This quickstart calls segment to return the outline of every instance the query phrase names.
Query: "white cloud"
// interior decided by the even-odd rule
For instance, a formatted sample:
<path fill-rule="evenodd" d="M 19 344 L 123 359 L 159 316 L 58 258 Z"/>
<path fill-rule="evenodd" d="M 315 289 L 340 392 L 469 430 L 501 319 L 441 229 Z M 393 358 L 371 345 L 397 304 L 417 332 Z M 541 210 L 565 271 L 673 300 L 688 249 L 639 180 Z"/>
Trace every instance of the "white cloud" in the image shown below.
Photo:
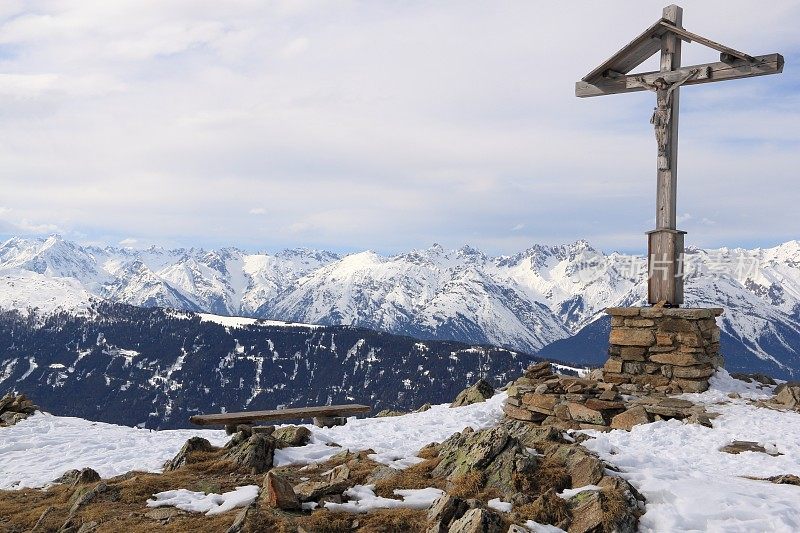
<path fill-rule="evenodd" d="M 526 224 L 520 223 L 518 224 L 517 224 L 511 228 L 511 231 L 519 231 L 523 229 L 524 229 L 525 225 Z"/>
<path fill-rule="evenodd" d="M 0 185 L 4 205 L 14 206 L 14 225 L 24 219 L 116 242 L 133 234 L 143 241 L 199 245 L 233 244 L 257 247 L 307 246 L 394 251 L 438 242 L 453 247 L 469 242 L 493 252 L 510 252 L 536 241 L 555 242 L 585 237 L 605 248 L 642 247 L 654 208 L 655 142 L 650 124 L 651 93 L 576 100 L 573 83 L 659 17 L 663 5 L 653 0 L 544 4 L 540 2 L 368 3 L 287 1 L 263 3 L 35 1 L 0 7 L 0 139 Z M 800 231 L 793 200 L 800 155 L 798 76 L 789 70 L 781 75 L 686 88 L 682 96 L 679 190 L 679 212 L 689 213 L 687 242 L 703 246 L 796 238 Z M 713 0 L 685 7 L 686 28 L 753 54 L 798 50 L 800 6 L 789 0 L 772 2 L 768 11 L 753 2 Z M 694 44 L 685 46 L 684 62 L 714 61 L 715 55 Z"/>
<path fill-rule="evenodd" d="M 138 239 L 129 237 L 121 240 L 117 244 L 124 247 L 134 247 L 139 243 Z"/>

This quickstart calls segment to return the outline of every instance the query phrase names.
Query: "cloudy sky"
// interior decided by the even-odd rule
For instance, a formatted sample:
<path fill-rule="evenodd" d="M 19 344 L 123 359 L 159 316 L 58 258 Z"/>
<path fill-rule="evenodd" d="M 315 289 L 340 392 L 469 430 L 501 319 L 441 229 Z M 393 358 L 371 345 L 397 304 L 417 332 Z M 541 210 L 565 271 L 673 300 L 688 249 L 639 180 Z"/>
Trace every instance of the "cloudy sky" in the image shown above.
<path fill-rule="evenodd" d="M 604 250 L 642 251 L 645 231 L 654 226 L 655 142 L 649 120 L 654 98 L 649 92 L 577 100 L 573 83 L 657 19 L 666 1 L 477 2 L 150 1 L 96 0 L 2 1 L 0 11 L 0 236 L 59 234 L 78 241 L 128 245 L 235 246 L 266 250 L 302 246 L 344 251 L 371 249 L 387 253 L 438 243 L 452 248 L 468 243 L 492 253 L 513 253 L 536 242 L 555 243 L 585 238 Z M 689 243 L 704 246 L 770 245 L 800 236 L 800 79 L 794 66 L 800 57 L 800 2 L 793 1 L 685 0 L 684 27 L 751 54 L 783 53 L 787 64 L 782 75 L 691 87 L 682 91 L 678 212 Z M 684 45 L 684 64 L 718 60 L 716 53 L 694 44 Z"/>

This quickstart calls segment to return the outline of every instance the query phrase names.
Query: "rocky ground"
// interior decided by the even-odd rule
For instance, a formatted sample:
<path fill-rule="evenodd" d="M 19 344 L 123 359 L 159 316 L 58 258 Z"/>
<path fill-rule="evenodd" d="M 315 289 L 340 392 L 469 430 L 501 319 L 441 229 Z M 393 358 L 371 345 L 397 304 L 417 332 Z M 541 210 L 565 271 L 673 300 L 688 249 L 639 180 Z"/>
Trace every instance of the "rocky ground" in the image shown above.
<path fill-rule="evenodd" d="M 177 455 L 165 464 L 162 473 L 132 472 L 105 480 L 89 468 L 67 472 L 47 488 L 0 491 L 0 531 L 55 531 L 88 533 L 96 531 L 189 531 L 363 532 L 511 533 L 564 530 L 570 532 L 636 531 L 647 502 L 634 486 L 618 475 L 614 464 L 605 462 L 583 445 L 591 436 L 576 430 L 608 430 L 667 419 L 710 426 L 713 415 L 701 405 L 653 391 L 625 394 L 596 377 L 579 378 L 553 374 L 547 364 L 538 364 L 507 388 L 506 416 L 490 428 L 475 430 L 469 428 L 419 450 L 417 464 L 401 470 L 376 461 L 370 449 L 354 452 L 344 449 L 321 463 L 275 466 L 275 452 L 304 446 L 312 435 L 305 426 L 238 427 L 227 444 L 219 447 L 200 437 L 189 439 Z M 760 403 L 772 409 L 795 410 L 800 406 L 800 386 L 791 383 L 778 386 L 773 397 Z M 482 380 L 459 395 L 453 406 L 467 405 L 487 399 L 495 392 Z M 771 453 L 755 442 L 733 442 L 727 453 Z M 766 481 L 796 485 L 797 476 L 784 475 Z M 382 416 L 400 416 L 399 412 L 385 412 Z M 767 378 L 740 376 L 750 380 Z"/>
<path fill-rule="evenodd" d="M 16 395 L 9 393 L 0 398 L 0 427 L 13 425 L 20 421 L 25 419 L 36 412 L 39 408 L 30 400 L 26 398 L 25 394 Z"/>

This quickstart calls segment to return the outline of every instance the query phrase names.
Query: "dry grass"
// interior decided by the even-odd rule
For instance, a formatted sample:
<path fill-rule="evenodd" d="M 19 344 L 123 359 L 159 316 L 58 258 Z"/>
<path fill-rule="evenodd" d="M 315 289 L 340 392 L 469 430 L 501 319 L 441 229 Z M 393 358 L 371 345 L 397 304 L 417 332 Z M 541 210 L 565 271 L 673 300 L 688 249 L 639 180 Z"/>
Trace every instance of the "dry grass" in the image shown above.
<path fill-rule="evenodd" d="M 452 495 L 463 499 L 476 498 L 483 488 L 484 482 L 484 476 L 482 471 L 472 471 L 457 477 L 452 481 L 449 492 Z"/>
<path fill-rule="evenodd" d="M 431 478 L 431 471 L 439 464 L 438 458 L 428 460 L 399 471 L 394 475 L 387 478 L 376 481 L 375 486 L 375 491 L 377 495 L 384 497 L 395 497 L 393 491 L 397 489 L 419 489 L 429 487 L 438 488 L 444 490 L 446 482 L 442 479 Z"/>
<path fill-rule="evenodd" d="M 536 477 L 537 490 L 533 494 L 540 494 L 551 488 L 558 492 L 571 487 L 571 478 L 563 461 L 552 456 L 545 456 L 542 459 L 537 470 Z"/>
<path fill-rule="evenodd" d="M 176 517 L 165 526 L 143 515 L 152 509 L 146 507 L 146 501 L 155 493 L 178 488 L 208 492 L 224 492 L 232 490 L 237 486 L 252 484 L 261 485 L 263 476 L 238 472 L 232 464 L 220 458 L 221 452 L 197 452 L 185 467 L 161 474 L 134 472 L 104 481 L 111 490 L 78 510 L 74 517 L 76 524 L 95 521 L 100 524 L 98 531 L 125 531 L 129 533 L 149 532 L 155 529 L 166 531 L 180 531 L 195 530 L 208 531 L 225 530 L 234 521 L 235 513 L 228 513 L 215 517 L 207 517 L 201 514 L 187 514 Z M 65 485 L 56 485 L 46 490 L 0 491 L 0 531 L 30 531 L 48 508 L 53 507 L 39 527 L 44 531 L 56 531 L 69 519 L 69 510 L 79 491 L 86 491 L 96 485 L 83 485 L 75 488 Z"/>
<path fill-rule="evenodd" d="M 604 531 L 615 531 L 618 525 L 629 511 L 628 505 L 625 497 L 621 491 L 605 489 L 601 493 L 601 504 L 603 512 L 603 525 Z"/>
<path fill-rule="evenodd" d="M 393 533 L 397 532 L 422 533 L 426 530 L 426 511 L 413 510 L 409 509 L 391 509 L 389 510 L 380 510 L 358 517 L 359 524 L 358 531 L 365 533 Z"/>
<path fill-rule="evenodd" d="M 544 493 L 532 503 L 520 506 L 514 510 L 523 520 L 533 520 L 542 524 L 558 524 L 569 518 L 569 510 L 567 502 L 558 496 L 555 491 L 551 489 Z"/>

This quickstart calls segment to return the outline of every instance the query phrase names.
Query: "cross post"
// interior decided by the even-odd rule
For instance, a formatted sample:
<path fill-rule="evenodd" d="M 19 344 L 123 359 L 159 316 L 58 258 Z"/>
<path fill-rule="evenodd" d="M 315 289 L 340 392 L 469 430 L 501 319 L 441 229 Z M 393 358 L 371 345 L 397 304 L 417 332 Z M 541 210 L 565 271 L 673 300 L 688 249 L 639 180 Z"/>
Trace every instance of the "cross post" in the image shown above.
<path fill-rule="evenodd" d="M 784 65 L 783 57 L 776 53 L 754 57 L 683 29 L 683 10 L 679 6 L 671 5 L 664 8 L 661 18 L 614 55 L 576 83 L 575 92 L 579 98 L 650 90 L 656 93 L 656 106 L 651 118 L 657 142 L 656 229 L 648 232 L 648 302 L 652 304 L 661 303 L 670 307 L 683 304 L 684 244 L 685 232 L 677 229 L 677 163 L 680 87 L 727 80 L 781 73 Z M 695 42 L 720 52 L 720 62 L 686 67 L 681 66 L 681 42 Z M 635 74 L 628 73 L 660 50 L 660 71 Z"/>

